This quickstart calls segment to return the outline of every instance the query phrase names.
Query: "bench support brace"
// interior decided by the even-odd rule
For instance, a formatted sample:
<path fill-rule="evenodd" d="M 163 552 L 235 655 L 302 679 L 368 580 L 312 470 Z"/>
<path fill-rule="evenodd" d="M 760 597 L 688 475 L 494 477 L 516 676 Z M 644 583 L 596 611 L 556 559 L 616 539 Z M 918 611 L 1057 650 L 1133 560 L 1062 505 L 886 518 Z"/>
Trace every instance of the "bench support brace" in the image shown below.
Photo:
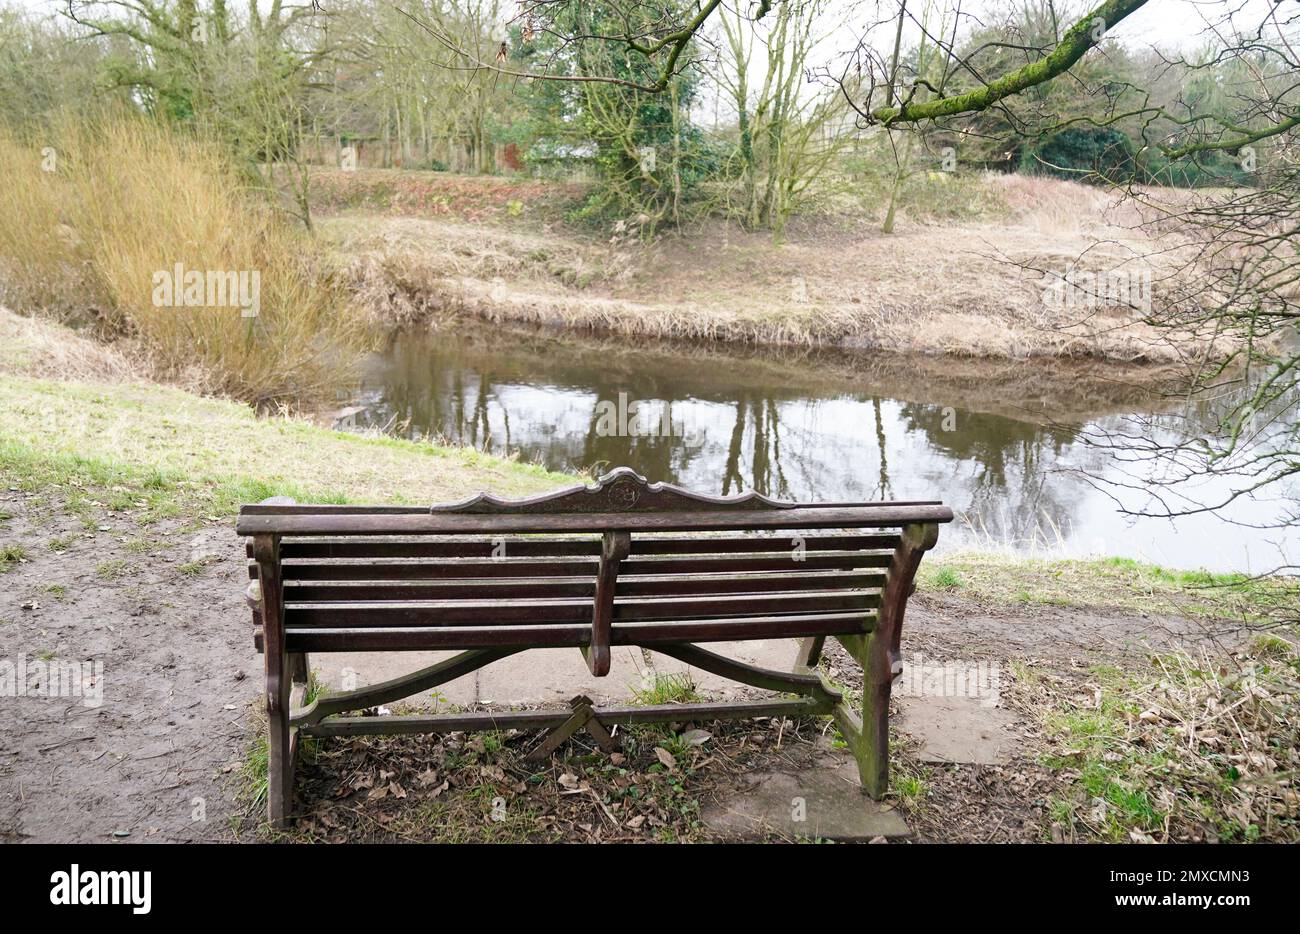
<path fill-rule="evenodd" d="M 583 695 L 578 695 L 569 702 L 573 712 L 571 716 L 547 735 L 543 742 L 526 756 L 527 760 L 533 762 L 543 761 L 549 756 L 566 740 L 585 727 L 594 738 L 601 750 L 607 753 L 616 751 L 617 743 L 597 717 L 591 699 Z"/>
<path fill-rule="evenodd" d="M 485 711 L 428 715 L 401 715 L 378 717 L 330 717 L 313 726 L 301 728 L 304 735 L 319 736 L 438 734 L 492 730 L 534 730 L 559 728 L 573 717 L 571 709 L 557 710 Z M 594 716 L 602 726 L 738 719 L 752 719 L 758 717 L 799 717 L 831 714 L 838 694 L 829 688 L 826 697 L 710 702 L 695 704 L 673 704 L 592 708 Z"/>
<path fill-rule="evenodd" d="M 696 720 L 743 719 L 758 717 L 826 715 L 842 702 L 842 695 L 816 673 L 775 671 L 736 661 L 688 643 L 657 643 L 646 647 L 696 667 L 741 683 L 799 697 L 756 700 L 596 708 L 587 696 L 574 697 L 568 710 L 494 711 L 376 717 L 345 717 L 330 714 L 398 699 L 404 689 L 418 690 L 483 666 L 516 650 L 468 651 L 422 671 L 354 692 L 326 695 L 292 718 L 304 735 L 321 736 L 369 734 L 381 735 L 515 729 L 551 729 L 549 736 L 528 758 L 541 759 L 558 749 L 563 741 L 585 727 L 605 750 L 615 749 L 609 726 Z"/>
<path fill-rule="evenodd" d="M 302 709 L 295 709 L 290 720 L 291 725 L 298 727 L 313 726 L 328 716 L 346 711 L 360 710 L 403 699 L 468 674 L 493 662 L 524 650 L 515 647 L 466 651 L 410 674 L 350 691 L 334 692 L 323 695 Z"/>
<path fill-rule="evenodd" d="M 592 631 L 589 643 L 582 651 L 592 674 L 600 678 L 608 674 L 611 662 L 611 636 L 614 601 L 620 563 L 629 555 L 631 538 L 629 533 L 621 531 L 604 532 L 593 605 Z"/>

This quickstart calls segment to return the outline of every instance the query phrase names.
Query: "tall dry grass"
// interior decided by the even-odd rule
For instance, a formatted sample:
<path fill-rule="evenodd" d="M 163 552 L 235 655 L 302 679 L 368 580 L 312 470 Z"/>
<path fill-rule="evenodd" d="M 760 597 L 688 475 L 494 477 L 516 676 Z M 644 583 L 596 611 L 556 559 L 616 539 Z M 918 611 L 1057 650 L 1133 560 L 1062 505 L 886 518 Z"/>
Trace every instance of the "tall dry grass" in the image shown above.
<path fill-rule="evenodd" d="M 44 313 L 79 324 L 92 319 L 102 330 L 132 336 L 144 346 L 159 372 L 204 390 L 257 402 L 321 397 L 350 379 L 368 338 L 364 323 L 348 311 L 342 287 L 332 281 L 317 245 L 251 191 L 215 145 L 144 120 L 117 118 L 88 125 L 64 121 L 49 131 L 48 141 L 0 135 L 0 157 L 10 178 L 0 191 L 0 298 L 19 310 Z M 156 303 L 157 274 L 171 275 L 179 263 L 184 271 L 258 274 L 261 296 L 257 317 L 244 317 L 234 304 L 177 306 Z"/>
<path fill-rule="evenodd" d="M 48 141 L 33 140 L 28 146 L 0 131 L 0 240 L 0 301 L 23 312 L 51 312 L 66 320 L 94 317 L 96 308 L 103 303 L 96 281 L 88 266 L 78 238 L 68 224 L 60 204 L 65 183 L 55 174 L 44 170 L 47 158 L 53 158 L 57 166 L 57 152 Z"/>
<path fill-rule="evenodd" d="M 43 317 L 18 315 L 0 305 L 0 374 L 15 374 L 46 379 L 72 380 L 99 383 L 143 382 L 151 379 L 152 371 L 148 361 L 132 351 L 136 348 L 103 342 Z"/>

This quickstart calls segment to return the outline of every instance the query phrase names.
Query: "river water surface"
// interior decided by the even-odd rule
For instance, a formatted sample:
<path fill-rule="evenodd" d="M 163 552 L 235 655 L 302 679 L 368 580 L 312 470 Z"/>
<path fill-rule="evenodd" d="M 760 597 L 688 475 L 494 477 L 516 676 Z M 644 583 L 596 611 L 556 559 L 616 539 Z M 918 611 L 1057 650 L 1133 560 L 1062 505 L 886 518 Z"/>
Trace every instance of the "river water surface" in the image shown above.
<path fill-rule="evenodd" d="M 1050 555 L 1120 555 L 1173 567 L 1262 572 L 1300 557 L 1300 533 L 1277 522 L 1296 504 L 1297 488 L 1239 499 L 1221 513 L 1166 519 L 1125 515 L 1121 510 L 1161 512 L 1148 482 L 1155 468 L 1086 442 L 1087 438 L 1119 430 L 1150 438 L 1166 432 L 1132 416 L 1189 417 L 1193 424 L 1214 418 L 1153 390 L 1140 390 L 1087 366 L 1039 361 L 997 365 L 938 358 L 726 354 L 689 348 L 646 348 L 462 326 L 396 336 L 371 368 L 359 397 L 341 420 L 344 426 L 379 427 L 393 434 L 438 438 L 562 470 L 599 470 L 624 464 L 649 477 L 720 495 L 749 489 L 789 500 L 941 499 L 956 510 L 959 519 L 940 533 L 941 549 L 974 546 Z M 1174 506 L 1216 502 L 1232 490 L 1233 482 L 1217 480 L 1176 487 Z"/>

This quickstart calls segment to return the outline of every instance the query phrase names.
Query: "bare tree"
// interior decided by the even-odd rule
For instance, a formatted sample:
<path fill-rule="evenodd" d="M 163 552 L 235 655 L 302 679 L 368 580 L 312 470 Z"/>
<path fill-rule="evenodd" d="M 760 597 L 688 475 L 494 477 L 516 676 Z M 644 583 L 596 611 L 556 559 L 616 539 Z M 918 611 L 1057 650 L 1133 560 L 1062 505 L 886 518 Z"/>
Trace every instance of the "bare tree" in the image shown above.
<path fill-rule="evenodd" d="M 1157 56 L 1150 86 L 1143 87 L 1114 68 L 1095 68 L 1096 61 L 1121 54 L 1106 36 L 1149 2 L 1174 7 L 1173 0 L 1105 0 L 1070 18 L 1052 1 L 1036 8 L 1033 28 L 982 35 L 973 45 L 967 41 L 981 24 L 955 0 L 941 16 L 914 0 L 888 0 L 862 16 L 856 44 L 819 75 L 838 89 L 864 128 L 886 131 L 897 154 L 895 184 L 908 171 L 911 149 L 926 133 L 947 132 L 958 138 L 994 137 L 1011 145 L 1078 126 L 1123 126 L 1139 139 L 1139 150 L 1128 177 L 1091 179 L 1119 186 L 1147 211 L 1147 223 L 1164 234 L 1159 251 L 1171 250 L 1164 299 L 1154 309 L 1135 309 L 1185 350 L 1195 399 L 1211 399 L 1219 412 L 1218 429 L 1140 445 L 1133 437 L 1112 439 L 1160 461 L 1170 486 L 1193 476 L 1234 474 L 1233 498 L 1292 481 L 1300 473 L 1299 352 L 1296 348 L 1300 287 L 1300 138 L 1300 3 L 1280 0 L 1251 23 L 1238 5 L 1225 2 L 1207 28 L 1208 54 L 1197 60 Z M 736 31 L 746 18 L 709 3 L 624 34 L 562 34 L 561 48 L 597 42 L 634 49 L 668 73 L 692 64 L 680 54 L 711 17 L 717 18 L 732 61 L 746 61 L 748 45 Z M 1213 155 L 1251 164 L 1249 186 L 1179 195 L 1174 201 L 1141 185 L 1143 167 L 1203 163 Z M 563 0 L 524 5 L 536 28 L 554 29 Z M 1215 509 L 1223 503 L 1192 504 L 1165 497 L 1148 513 L 1172 514 Z M 728 88 L 733 98 L 748 99 L 747 76 L 736 75 Z M 1189 93 L 1198 75 L 1210 77 L 1211 93 Z M 770 16 L 775 4 L 759 4 L 752 19 Z M 588 75 L 590 79 L 617 81 L 615 75 Z M 478 61 L 476 67 L 501 68 L 493 62 Z M 1059 81 L 1063 92 L 1047 93 Z"/>
<path fill-rule="evenodd" d="M 750 228 L 769 226 L 779 238 L 787 220 L 803 197 L 833 164 L 852 138 L 841 130 L 850 111 L 838 96 L 809 88 L 810 54 L 825 37 L 818 34 L 827 5 L 826 0 L 789 0 L 779 5 L 762 21 L 738 11 L 722 10 L 717 16 L 719 34 L 717 61 L 708 70 L 735 112 L 737 140 L 735 153 L 740 181 L 740 203 L 735 213 Z M 753 73 L 762 77 L 756 86 L 750 81 Z"/>

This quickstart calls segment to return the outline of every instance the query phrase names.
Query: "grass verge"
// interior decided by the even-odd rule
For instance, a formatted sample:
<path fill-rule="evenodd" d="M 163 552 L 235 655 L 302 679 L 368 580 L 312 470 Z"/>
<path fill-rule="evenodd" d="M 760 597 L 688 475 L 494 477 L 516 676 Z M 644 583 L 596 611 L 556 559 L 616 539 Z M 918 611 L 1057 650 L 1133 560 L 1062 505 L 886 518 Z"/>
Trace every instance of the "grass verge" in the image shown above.
<path fill-rule="evenodd" d="M 251 408 L 240 403 L 204 398 L 175 389 L 145 384 L 108 385 L 58 382 L 19 376 L 0 376 L 0 406 L 7 414 L 0 426 L 0 470 L 8 484 L 30 492 L 58 486 L 69 496 L 67 507 L 93 524 L 96 507 L 148 519 L 170 516 L 229 516 L 243 503 L 283 494 L 304 502 L 350 502 L 421 503 L 456 499 L 486 488 L 504 495 L 519 495 L 570 482 L 571 478 L 470 450 L 329 430 L 297 418 L 259 418 Z"/>
<path fill-rule="evenodd" d="M 1228 619 L 1252 624 L 1294 614 L 1300 603 L 1300 578 L 1280 576 L 1254 577 L 1249 575 L 1173 570 L 1124 558 L 1070 559 L 1039 559 L 980 553 L 939 554 L 921 565 L 918 585 L 922 591 L 942 592 L 977 601 L 1003 605 L 1040 605 L 1082 608 L 1118 608 L 1131 611 L 1185 615 L 1207 619 Z"/>
<path fill-rule="evenodd" d="M 645 244 L 617 226 L 603 234 L 560 222 L 556 206 L 569 189 L 540 182 L 513 182 L 398 170 L 370 170 L 364 173 L 318 173 L 317 191 L 328 211 L 347 210 L 322 224 L 323 238 L 333 242 L 342 278 L 352 283 L 360 303 L 377 320 L 397 323 L 452 316 L 614 335 L 633 340 L 673 338 L 740 345 L 822 346 L 1010 359 L 1042 356 L 1172 364 L 1181 359 L 1179 348 L 1196 347 L 1220 355 L 1234 346 L 1228 335 L 1166 334 L 1123 307 L 1109 306 L 1087 315 L 1044 299 L 1042 278 L 1025 270 L 1059 268 L 1063 255 L 1104 273 L 1150 271 L 1158 284 L 1179 281 L 1179 268 L 1131 212 L 1085 185 L 1060 180 L 984 174 L 951 178 L 939 172 L 909 191 L 912 209 L 894 234 L 884 235 L 861 205 L 830 205 L 791 224 L 789 240 L 775 245 L 769 233 L 740 230 L 718 218 Z M 944 211 L 955 200 L 978 206 L 973 213 Z"/>
<path fill-rule="evenodd" d="M 1095 669 L 1092 682 L 1066 696 L 1049 676 L 1034 677 L 1043 699 L 1041 718 L 1052 747 L 1042 761 L 1061 776 L 1065 789 L 1051 802 L 1052 836 L 1059 840 L 1158 842 L 1300 842 L 1300 795 L 1293 784 L 1300 765 L 1299 650 L 1291 640 L 1271 635 L 1258 637 L 1249 649 L 1223 656 L 1179 652 L 1155 656 L 1151 670 L 1128 674 L 1111 669 Z"/>

